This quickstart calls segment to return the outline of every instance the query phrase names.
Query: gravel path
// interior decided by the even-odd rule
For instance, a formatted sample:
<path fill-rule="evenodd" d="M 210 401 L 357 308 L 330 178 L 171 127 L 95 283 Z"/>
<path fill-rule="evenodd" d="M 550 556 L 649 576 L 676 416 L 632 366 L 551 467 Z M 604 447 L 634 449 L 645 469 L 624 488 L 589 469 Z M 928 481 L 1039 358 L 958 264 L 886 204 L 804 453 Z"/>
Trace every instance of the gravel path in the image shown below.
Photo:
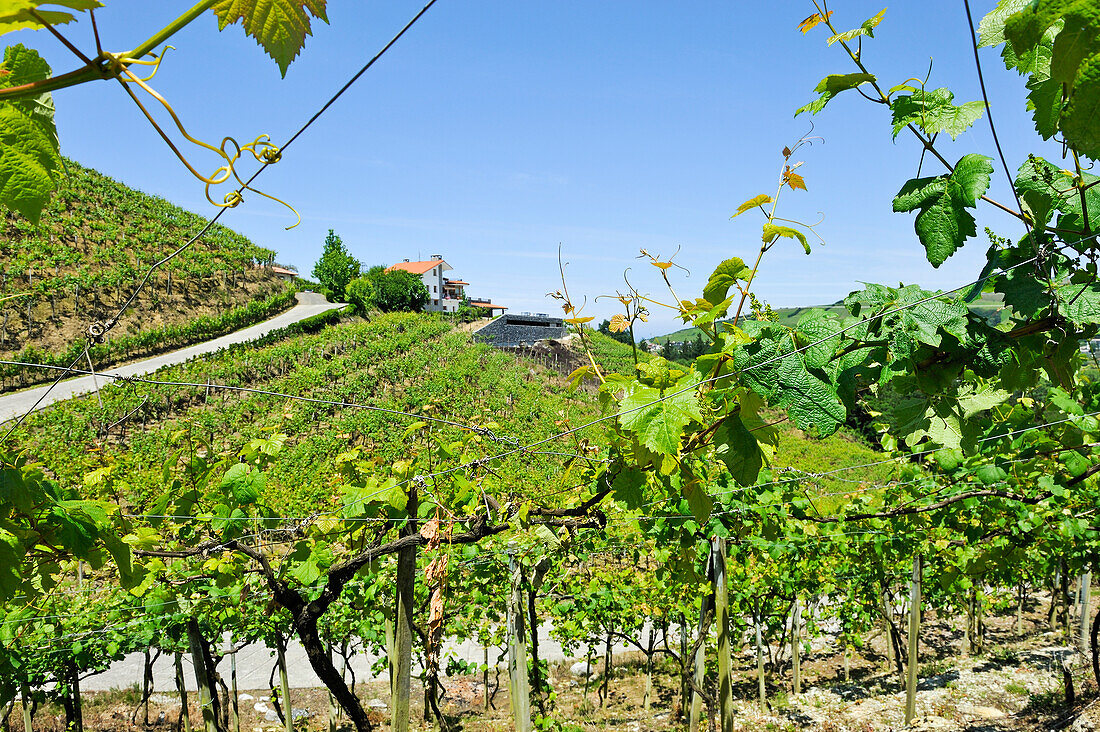
<path fill-rule="evenodd" d="M 232 345 L 255 340 L 274 330 L 284 327 L 334 308 L 341 308 L 346 305 L 329 303 L 322 295 L 311 292 L 303 292 L 296 295 L 299 304 L 289 310 L 268 320 L 212 340 L 144 360 L 108 369 L 102 373 L 126 376 L 141 376 L 166 366 L 179 364 L 195 357 L 214 352 Z M 110 381 L 101 377 L 83 376 L 63 381 L 50 391 L 49 385 L 29 389 L 0 397 L 0 423 L 17 418 L 32 408 L 41 409 L 53 403 L 95 391 L 98 383 L 101 388 Z M 36 402 L 48 392 L 47 396 L 35 407 Z M 77 368 L 85 369 L 87 364 L 79 364 Z"/>

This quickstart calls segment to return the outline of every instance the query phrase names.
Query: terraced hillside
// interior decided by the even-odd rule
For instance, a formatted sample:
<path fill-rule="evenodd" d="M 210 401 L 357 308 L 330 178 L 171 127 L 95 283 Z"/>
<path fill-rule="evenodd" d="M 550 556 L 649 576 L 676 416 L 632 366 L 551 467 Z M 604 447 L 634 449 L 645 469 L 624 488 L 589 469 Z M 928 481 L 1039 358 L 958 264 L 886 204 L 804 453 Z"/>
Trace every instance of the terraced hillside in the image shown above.
<path fill-rule="evenodd" d="M 88 324 L 113 316 L 149 266 L 183 243 L 203 226 L 204 218 L 69 161 L 67 182 L 36 225 L 8 213 L 0 224 L 0 358 L 55 363 L 71 356 L 73 347 L 82 348 Z M 100 347 L 95 354 L 101 365 L 146 354 L 162 347 L 176 347 L 263 319 L 294 304 L 286 285 L 261 265 L 272 263 L 275 254 L 225 227 L 215 226 L 196 244 L 159 270 L 135 302 L 135 309 L 110 333 L 110 347 Z M 2 373 L 5 389 L 34 383 L 36 374 L 8 368 Z"/>
<path fill-rule="evenodd" d="M 47 465 L 63 485 L 80 486 L 83 495 L 100 495 L 142 507 L 163 491 L 163 473 L 191 450 L 230 457 L 258 438 L 286 440 L 269 474 L 265 499 L 273 508 L 286 512 L 314 510 L 335 501 L 345 453 L 358 448 L 361 458 L 379 466 L 400 458 L 431 461 L 432 444 L 445 445 L 460 429 L 452 425 L 434 424 L 430 435 L 407 429 L 423 417 L 488 428 L 498 439 L 483 435 L 479 448 L 489 455 L 544 438 L 567 427 L 584 424 L 600 414 L 593 395 L 569 389 L 565 377 L 538 364 L 476 343 L 434 314 L 391 313 L 367 322 L 324 325 L 331 317 L 318 319 L 317 332 L 273 334 L 262 342 L 158 372 L 154 378 L 164 384 L 131 383 L 104 388 L 100 401 L 93 395 L 63 403 L 31 415 L 3 447 L 29 446 L 29 456 Z M 506 495 L 548 494 L 571 484 L 568 455 L 580 452 L 603 432 L 596 428 L 493 464 L 484 477 Z M 793 430 L 785 430 L 780 449 L 819 469 L 871 462 L 877 455 L 851 439 L 809 440 Z M 892 467 L 879 466 L 845 475 L 846 480 L 883 482 L 891 477 Z M 416 416 L 403 416 L 382 410 L 413 412 Z M 311 402 L 291 399 L 287 395 L 324 401 Z M 224 385 L 231 389 L 207 388 L 207 383 Z"/>

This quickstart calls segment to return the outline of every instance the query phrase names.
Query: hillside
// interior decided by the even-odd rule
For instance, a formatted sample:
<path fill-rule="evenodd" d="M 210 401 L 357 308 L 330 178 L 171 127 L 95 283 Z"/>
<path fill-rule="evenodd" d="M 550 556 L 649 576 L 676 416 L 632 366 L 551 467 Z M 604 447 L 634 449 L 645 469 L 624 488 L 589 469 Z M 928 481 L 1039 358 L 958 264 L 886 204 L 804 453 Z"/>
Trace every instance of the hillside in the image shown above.
<path fill-rule="evenodd" d="M 84 344 L 87 325 L 113 316 L 150 266 L 182 244 L 202 226 L 205 219 L 157 197 L 141 193 L 95 171 L 68 160 L 66 183 L 35 225 L 9 213 L 0 220 L 0 298 L 0 336 L 0 358 L 52 363 L 61 361 Z M 160 269 L 134 303 L 134 308 L 110 333 L 111 347 L 100 347 L 95 354 L 100 365 L 142 355 L 162 347 L 175 347 L 208 337 L 211 331 L 230 329 L 261 320 L 293 304 L 285 284 L 260 265 L 272 262 L 275 254 L 227 228 L 215 225 L 200 241 Z M 8 371 L 3 372 L 6 389 L 34 382 L 32 374 Z M 193 324 L 199 318 L 222 320 L 196 329 Z"/>
<path fill-rule="evenodd" d="M 988 321 L 993 325 L 998 325 L 1006 319 L 1007 314 L 1004 308 L 1002 295 L 995 293 L 984 293 L 970 305 L 970 310 Z M 841 302 L 829 305 L 787 308 L 774 308 L 778 322 L 785 325 L 794 326 L 807 311 L 818 308 L 841 317 L 847 316 L 848 312 Z M 682 329 L 663 335 L 645 339 L 652 343 L 681 342 L 694 339 L 703 332 L 693 327 Z"/>
<path fill-rule="evenodd" d="M 564 377 L 531 361 L 478 344 L 435 315 L 392 313 L 372 320 L 328 326 L 314 333 L 273 334 L 262 342 L 157 372 L 157 381 L 195 382 L 196 386 L 128 384 L 102 390 L 102 408 L 94 395 L 59 404 L 30 416 L 3 447 L 22 445 L 67 485 L 84 485 L 85 494 L 120 489 L 127 504 L 141 506 L 161 493 L 165 458 L 186 447 L 230 456 L 255 439 L 286 434 L 285 447 L 269 474 L 268 501 L 280 511 L 313 510 L 332 501 L 340 473 L 337 456 L 359 446 L 376 466 L 425 451 L 423 438 L 405 432 L 416 419 L 340 405 L 351 403 L 411 412 L 492 429 L 502 442 L 482 441 L 485 452 L 504 452 L 514 445 L 527 443 L 600 416 L 595 398 L 584 391 L 571 391 Z M 501 491 L 523 495 L 534 485 L 543 493 L 574 477 L 562 469 L 562 453 L 574 452 L 578 443 L 569 439 L 539 449 L 549 453 L 522 453 L 494 465 L 494 476 Z M 846 437 L 814 442 L 784 425 L 780 452 L 818 469 L 871 462 L 882 456 Z M 333 401 L 338 404 L 307 403 L 273 395 L 205 388 L 210 382 Z M 845 474 L 845 479 L 881 482 L 891 475 L 890 465 Z M 433 427 L 433 438 L 452 439 L 459 429 L 451 426 Z M 599 443 L 602 431 L 595 428 L 578 436 Z M 622 361 L 624 353 L 605 362 L 605 367 Z M 95 471 L 108 470 L 110 481 Z"/>

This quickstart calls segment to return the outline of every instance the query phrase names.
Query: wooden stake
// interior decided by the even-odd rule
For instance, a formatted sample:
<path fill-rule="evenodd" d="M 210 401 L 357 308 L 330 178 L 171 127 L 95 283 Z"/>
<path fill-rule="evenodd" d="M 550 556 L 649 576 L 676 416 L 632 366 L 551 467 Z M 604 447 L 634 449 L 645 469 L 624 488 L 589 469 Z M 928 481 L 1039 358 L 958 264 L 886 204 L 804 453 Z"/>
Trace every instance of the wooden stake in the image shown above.
<path fill-rule="evenodd" d="M 757 669 L 760 705 L 763 710 L 767 709 L 765 676 L 764 669 L 764 657 L 761 624 L 762 626 L 762 620 L 758 612 L 754 617 L 756 641 Z"/>
<path fill-rule="evenodd" d="M 919 555 L 914 558 L 910 592 L 910 608 L 908 648 L 908 662 L 906 690 L 905 724 L 911 723 L 916 714 L 916 697 L 918 674 L 918 644 L 921 608 L 921 560 Z"/>
<path fill-rule="evenodd" d="M 714 589 L 718 642 L 719 707 L 721 722 L 720 727 L 723 732 L 733 732 L 735 726 L 732 685 L 732 659 L 730 638 L 727 577 L 726 570 L 726 543 L 724 538 L 716 536 L 712 549 L 712 561 L 714 565 Z"/>
<path fill-rule="evenodd" d="M 182 655 L 179 651 L 174 654 L 174 661 L 177 689 L 180 696 L 181 704 L 180 718 L 184 732 L 192 732 L 189 715 L 189 706 L 182 664 Z"/>
<path fill-rule="evenodd" d="M 196 621 L 192 618 L 187 625 L 188 638 L 199 697 L 199 702 L 206 732 L 219 732 L 216 719 L 208 670 L 206 667 L 200 630 Z"/>
<path fill-rule="evenodd" d="M 801 644 L 800 634 L 801 618 L 801 611 L 800 602 L 796 594 L 794 601 L 792 610 L 791 631 L 792 672 L 793 682 L 792 686 L 794 695 L 799 695 L 801 691 L 800 658 Z"/>
<path fill-rule="evenodd" d="M 285 657 L 285 645 L 280 634 L 277 640 L 277 651 L 280 680 L 280 700 L 284 713 L 284 725 L 287 732 L 294 732 L 293 727 L 293 711 L 289 687 L 288 674 Z"/>
<path fill-rule="evenodd" d="M 21 698 L 24 732 L 32 732 L 32 715 L 30 695 L 30 690 L 27 684 L 21 685 Z"/>
<path fill-rule="evenodd" d="M 1090 652 L 1089 636 L 1090 626 L 1090 605 L 1091 571 L 1086 571 L 1081 578 L 1081 586 L 1080 593 L 1081 597 L 1080 612 L 1080 647 L 1082 654 L 1087 656 Z"/>
<path fill-rule="evenodd" d="M 408 732 L 411 690 L 412 634 L 417 550 L 415 546 L 400 550 L 397 561 L 397 592 L 395 606 L 395 616 L 393 675 L 391 681 L 393 690 L 391 724 L 391 732 Z M 410 535 L 416 532 L 415 522 L 418 506 L 418 498 L 415 483 L 410 483 L 406 512 L 410 518 L 402 529 L 401 536 Z"/>
<path fill-rule="evenodd" d="M 524 611 L 522 599 L 522 579 L 520 565 L 516 559 L 514 546 L 509 546 L 508 552 L 511 589 L 507 612 L 509 645 L 508 650 L 508 662 L 511 702 L 516 732 L 530 732 L 531 728 L 529 681 L 527 669 L 527 654 L 524 630 Z"/>
<path fill-rule="evenodd" d="M 227 652 L 230 658 L 230 688 L 231 696 L 229 708 L 230 720 L 230 727 L 233 732 L 240 732 L 239 706 L 237 681 L 236 652 L 233 648 L 231 635 L 228 632 L 225 639 Z"/>

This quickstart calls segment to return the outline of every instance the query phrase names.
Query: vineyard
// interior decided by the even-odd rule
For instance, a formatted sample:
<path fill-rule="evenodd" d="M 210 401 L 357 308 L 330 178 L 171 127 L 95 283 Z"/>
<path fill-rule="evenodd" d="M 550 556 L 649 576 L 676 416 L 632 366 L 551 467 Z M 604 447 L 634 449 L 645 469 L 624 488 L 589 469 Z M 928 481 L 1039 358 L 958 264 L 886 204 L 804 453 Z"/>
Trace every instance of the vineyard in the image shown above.
<path fill-rule="evenodd" d="M 160 199 L 145 194 L 68 160 L 65 183 L 36 224 L 8 211 L 0 238 L 0 358 L 65 366 L 83 351 L 81 323 L 105 319 L 128 297 L 133 280 L 170 251 L 164 243 L 185 238 L 203 225 L 203 218 Z M 94 361 L 103 366 L 204 340 L 265 319 L 294 305 L 293 293 L 269 271 L 257 266 L 272 262 L 274 254 L 224 227 L 215 227 L 197 245 L 161 268 L 139 300 L 145 313 L 140 320 L 131 322 L 93 349 Z M 0 366 L 0 391 L 50 380 L 40 369 Z"/>
<path fill-rule="evenodd" d="M 1100 334 L 1100 177 L 1088 171 L 1100 155 L 1100 14 L 1093 0 L 1001 0 L 981 19 L 963 2 L 981 99 L 963 101 L 925 77 L 879 79 L 874 40 L 887 11 L 859 21 L 816 0 L 791 35 L 823 40 L 833 66 L 794 115 L 836 126 L 837 95 L 864 105 L 899 147 L 912 144 L 915 177 L 898 174 L 892 208 L 934 268 L 966 248 L 985 247 L 980 269 L 948 290 L 867 284 L 832 306 L 778 312 L 759 298 L 757 285 L 783 266 L 777 250 L 819 257 L 817 224 L 799 220 L 792 198 L 831 184 L 810 134 L 777 150 L 777 175 L 742 177 L 747 200 L 730 210 L 739 223 L 756 216 L 760 231 L 714 267 L 700 293 L 688 291 L 674 257 L 642 249 L 639 258 L 657 292 L 640 290 L 624 275 L 606 331 L 632 335 L 661 307 L 702 338 L 699 354 L 672 362 L 595 331 L 589 296 L 571 292 L 564 262 L 555 299 L 572 331 L 568 342 L 497 352 L 441 317 L 415 313 L 326 314 L 264 338 L 140 378 L 97 371 L 104 384 L 93 394 L 11 420 L 0 435 L 0 726 L 10 729 L 351 730 L 527 730 L 956 730 L 1093 729 L 1100 717 L 1100 615 L 1090 589 L 1100 552 L 1100 367 L 1084 345 Z M 0 178 L 15 166 L 0 199 L 9 210 L 3 306 L 25 310 L 29 334 L 51 293 L 71 286 L 71 311 L 49 313 L 71 331 L 38 361 L 0 358 L 9 386 L 33 369 L 54 380 L 117 357 L 155 342 L 195 339 L 281 306 L 291 293 L 269 291 L 202 321 L 161 325 L 149 342 L 126 329 L 157 310 L 174 287 L 185 301 L 238 289 L 272 256 L 215 225 L 222 214 L 258 192 L 255 181 L 429 10 L 431 1 L 285 142 L 198 143 L 149 83 L 164 57 L 151 52 L 202 14 L 245 29 L 286 73 L 317 19 L 328 21 L 323 0 L 270 4 L 202 1 L 132 52 L 83 54 L 54 25 L 96 12 L 87 0 L 34 1 L 0 11 L 0 31 L 39 27 L 68 45 L 85 65 L 56 77 L 33 49 L 9 47 L 0 85 Z M 116 79 L 221 210 L 206 223 L 125 191 L 59 158 L 51 92 L 98 79 Z M 1009 164 L 984 84 L 990 56 L 1025 79 L 1033 152 Z M 184 139 L 222 156 L 213 176 L 198 174 L 133 90 L 166 107 Z M 270 672 L 266 685 L 241 688 L 237 672 L 259 649 Z M 979 238 L 976 211 L 997 210 L 1009 225 Z M 133 670 L 116 691 L 89 692 L 91 678 Z M 948 153 L 947 139 L 972 146 L 988 128 L 988 150 Z M 60 184 L 62 169 L 95 193 L 75 196 Z M 291 689 L 290 673 L 308 673 L 312 689 Z M 236 186 L 217 200 L 211 186 Z"/>

